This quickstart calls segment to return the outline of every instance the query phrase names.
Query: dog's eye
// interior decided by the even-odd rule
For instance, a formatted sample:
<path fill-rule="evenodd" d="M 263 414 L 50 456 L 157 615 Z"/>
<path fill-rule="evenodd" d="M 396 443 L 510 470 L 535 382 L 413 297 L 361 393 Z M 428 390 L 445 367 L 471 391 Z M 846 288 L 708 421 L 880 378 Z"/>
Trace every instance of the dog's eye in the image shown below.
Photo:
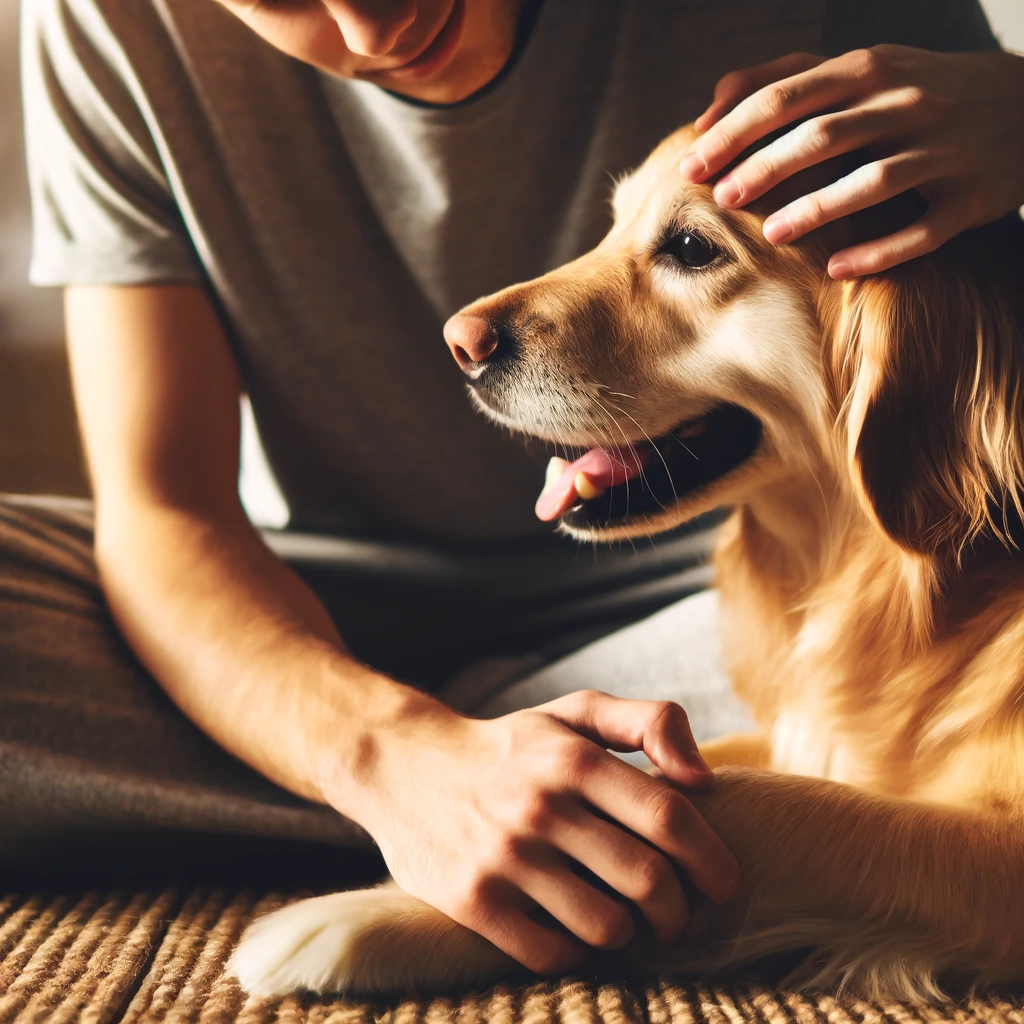
<path fill-rule="evenodd" d="M 718 260 L 722 254 L 720 249 L 697 233 L 690 231 L 683 231 L 672 237 L 666 245 L 664 251 L 688 269 L 700 269 L 708 266 Z"/>

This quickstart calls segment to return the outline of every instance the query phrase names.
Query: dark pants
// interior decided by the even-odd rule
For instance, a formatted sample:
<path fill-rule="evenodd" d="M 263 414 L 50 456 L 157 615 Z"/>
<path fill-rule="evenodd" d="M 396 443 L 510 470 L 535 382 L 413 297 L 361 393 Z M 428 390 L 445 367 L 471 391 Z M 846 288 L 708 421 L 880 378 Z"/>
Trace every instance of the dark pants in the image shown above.
<path fill-rule="evenodd" d="M 23 870 L 110 862 L 125 867 L 164 858 L 212 857 L 214 849 L 251 850 L 254 841 L 287 846 L 313 845 L 358 853 L 373 848 L 364 832 L 329 808 L 309 803 L 277 787 L 226 753 L 184 717 L 136 660 L 114 627 L 99 589 L 91 551 L 91 510 L 86 502 L 8 497 L 0 501 L 0 867 Z M 484 655 L 538 652 L 547 661 L 706 585 L 710 529 L 700 529 L 639 552 L 581 549 L 555 538 L 548 549 L 531 548 L 518 554 L 456 556 L 432 551 L 286 533 L 267 533 L 267 542 L 307 580 L 329 608 L 354 652 L 373 666 L 430 689 Z"/>

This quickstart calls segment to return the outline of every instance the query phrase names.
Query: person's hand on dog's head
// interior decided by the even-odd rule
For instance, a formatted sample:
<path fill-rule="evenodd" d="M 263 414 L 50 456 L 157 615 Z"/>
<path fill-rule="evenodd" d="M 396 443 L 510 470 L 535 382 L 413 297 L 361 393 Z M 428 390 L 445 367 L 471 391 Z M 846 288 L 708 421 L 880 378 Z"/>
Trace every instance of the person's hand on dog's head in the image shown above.
<path fill-rule="evenodd" d="M 928 209 L 919 219 L 891 234 L 835 252 L 828 269 L 835 279 L 874 273 L 934 250 L 959 232 L 993 221 L 1024 204 L 1024 57 L 1003 53 L 943 54 L 900 46 L 883 45 L 828 59 L 808 54 L 791 54 L 767 64 L 729 74 L 718 82 L 713 102 L 694 124 L 701 134 L 682 163 L 682 172 L 690 181 L 703 182 L 726 170 L 714 187 L 715 200 L 723 207 L 741 208 L 802 169 L 853 150 L 867 149 L 872 159 L 835 182 L 787 204 L 764 221 L 764 236 L 775 245 L 790 242 L 829 222 L 914 188 L 924 198 Z M 747 147 L 789 125 L 795 125 L 729 170 Z"/>

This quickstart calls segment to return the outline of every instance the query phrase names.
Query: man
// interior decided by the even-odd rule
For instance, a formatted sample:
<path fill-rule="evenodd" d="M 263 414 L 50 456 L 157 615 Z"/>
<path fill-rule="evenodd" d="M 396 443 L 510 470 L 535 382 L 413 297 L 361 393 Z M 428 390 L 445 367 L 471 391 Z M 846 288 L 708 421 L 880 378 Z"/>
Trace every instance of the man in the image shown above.
<path fill-rule="evenodd" d="M 911 255 L 984 214 L 946 199 L 949 178 L 961 200 L 985 173 L 1000 179 L 997 216 L 1022 201 L 1020 139 L 990 108 L 1012 110 L 1021 97 L 1019 64 L 999 53 L 957 58 L 907 51 L 823 63 L 796 51 L 838 53 L 884 41 L 936 49 L 993 50 L 994 42 L 973 0 L 936 3 L 651 2 L 546 0 L 26 0 L 23 70 L 36 229 L 33 280 L 64 287 L 74 385 L 95 496 L 95 558 L 104 596 L 123 636 L 158 685 L 204 734 L 305 804 L 225 758 L 169 706 L 112 636 L 91 578 L 88 525 L 53 507 L 14 502 L 6 509 L 7 597 L 3 705 L 9 852 L 23 857 L 56 834 L 161 828 L 354 842 L 350 819 L 372 834 L 396 880 L 539 971 L 559 971 L 577 961 L 584 943 L 616 948 L 630 938 L 630 914 L 573 869 L 578 861 L 637 907 L 666 939 L 683 925 L 687 908 L 677 869 L 715 900 L 727 900 L 737 883 L 735 862 L 680 792 L 606 752 L 641 750 L 681 788 L 711 784 L 681 708 L 669 702 L 575 694 L 489 720 L 465 717 L 399 678 L 434 687 L 485 655 L 538 653 L 540 662 L 656 605 L 695 548 L 686 535 L 664 550 L 666 565 L 600 556 L 593 567 L 532 517 L 540 455 L 474 416 L 440 338 L 441 323 L 464 302 L 563 262 L 594 244 L 606 228 L 609 179 L 638 163 L 663 135 L 699 114 L 714 82 L 736 65 L 755 70 L 723 80 L 686 173 L 696 181 L 715 173 L 762 133 L 832 107 L 832 133 L 791 132 L 719 184 L 721 203 L 735 206 L 830 147 L 872 145 L 898 169 L 778 214 L 779 244 L 891 186 L 918 187 L 945 218 L 914 237 L 835 257 L 832 272 L 844 277 Z M 260 535 L 238 500 L 239 395 L 247 394 L 294 529 L 321 537 Z M 934 97 L 946 88 L 980 138 L 965 166 L 943 163 L 951 119 Z M 654 631 L 665 651 L 684 643 L 664 623 L 688 627 L 690 647 L 707 647 L 705 623 L 686 602 Z M 479 709 L 484 685 L 472 669 L 459 690 Z M 644 697 L 607 672 L 586 684 Z M 672 669 L 651 650 L 642 668 L 653 680 Z M 538 921 L 540 906 L 565 928 Z"/>

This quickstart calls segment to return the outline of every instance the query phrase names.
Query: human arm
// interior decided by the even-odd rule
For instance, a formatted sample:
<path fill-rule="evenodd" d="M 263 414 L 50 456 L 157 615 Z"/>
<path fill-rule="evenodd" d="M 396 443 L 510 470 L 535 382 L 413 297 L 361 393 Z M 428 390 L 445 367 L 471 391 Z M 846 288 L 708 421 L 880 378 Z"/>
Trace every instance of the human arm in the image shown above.
<path fill-rule="evenodd" d="M 876 272 L 935 249 L 959 232 L 995 220 L 1024 203 L 1024 57 L 999 52 L 939 53 L 909 47 L 884 45 L 854 51 L 830 60 L 806 54 L 792 54 L 777 61 L 728 75 L 718 83 L 713 103 L 695 124 L 702 133 L 683 162 L 683 174 L 694 182 L 712 179 L 759 139 L 796 121 L 800 123 L 728 171 L 715 185 L 715 200 L 730 209 L 746 205 L 792 174 L 828 158 L 857 149 L 865 149 L 873 159 L 849 175 L 774 212 L 764 223 L 765 238 L 778 245 L 791 241 L 829 222 L 914 187 L 929 204 L 922 218 L 886 238 L 867 241 L 834 254 L 828 267 L 833 277 L 841 278 Z"/>
<path fill-rule="evenodd" d="M 486 723 L 465 718 L 353 659 L 315 595 L 268 550 L 245 516 L 237 495 L 239 378 L 224 332 L 203 290 L 194 286 L 69 288 L 67 318 L 75 393 L 96 501 L 96 558 L 112 612 L 132 647 L 179 707 L 222 746 L 282 785 L 308 798 L 329 804 L 370 831 L 402 886 L 476 930 L 528 965 L 550 970 L 572 962 L 580 948 L 572 939 L 530 918 L 534 904 L 544 907 L 584 941 L 612 944 L 628 939 L 629 918 L 621 904 L 578 878 L 567 857 L 586 863 L 618 893 L 634 901 L 664 935 L 684 924 L 686 904 L 673 864 L 716 898 L 725 898 L 736 884 L 735 863 L 681 794 L 610 755 L 604 748 L 644 749 L 669 777 L 686 786 L 706 784 L 684 716 L 676 706 L 584 695 Z"/>

